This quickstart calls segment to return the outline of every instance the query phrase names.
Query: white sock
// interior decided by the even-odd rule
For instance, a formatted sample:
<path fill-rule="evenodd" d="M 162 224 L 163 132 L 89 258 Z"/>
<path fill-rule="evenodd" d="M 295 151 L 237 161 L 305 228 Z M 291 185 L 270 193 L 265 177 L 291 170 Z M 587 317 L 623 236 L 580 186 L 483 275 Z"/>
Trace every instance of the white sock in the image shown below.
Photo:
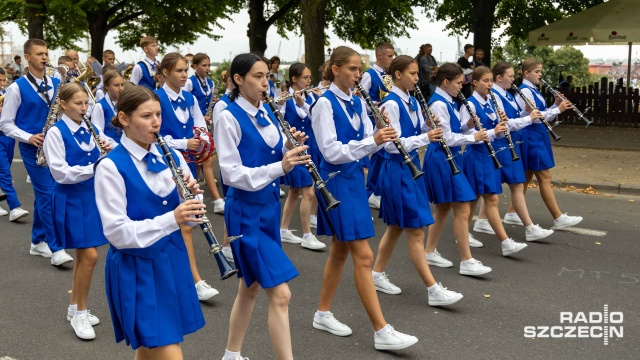
<path fill-rule="evenodd" d="M 317 215 L 310 215 L 310 219 L 317 219 Z"/>
<path fill-rule="evenodd" d="M 504 244 L 505 241 L 509 240 L 509 238 L 504 238 L 506 239 L 500 240 L 501 244 Z"/>
<path fill-rule="evenodd" d="M 317 310 L 315 314 L 316 317 L 321 318 L 323 317 L 331 314 L 330 311 L 321 311 Z"/>
<path fill-rule="evenodd" d="M 378 272 L 372 271 L 373 280 L 375 281 L 377 280 L 382 276 L 383 272 Z"/>
<path fill-rule="evenodd" d="M 389 327 L 388 323 L 387 325 L 378 331 L 377 330 L 375 334 L 379 336 L 384 335 L 387 331 Z"/>
<path fill-rule="evenodd" d="M 87 314 L 87 310 L 86 309 L 84 310 L 77 310 L 75 313 L 76 316 L 80 316 L 85 315 Z"/>
<path fill-rule="evenodd" d="M 226 349 L 225 350 L 225 354 L 223 358 L 223 360 L 234 360 L 241 355 L 241 352 L 232 352 Z"/>
<path fill-rule="evenodd" d="M 281 228 L 280 231 L 281 234 L 286 233 L 290 230 L 287 228 Z"/>
<path fill-rule="evenodd" d="M 74 314 L 77 310 L 77 304 L 71 304 L 70 306 L 69 304 L 68 311 L 72 311 Z"/>
<path fill-rule="evenodd" d="M 314 235 L 311 233 L 305 233 L 304 235 L 303 233 L 303 238 L 306 239 L 310 238 Z"/>
<path fill-rule="evenodd" d="M 434 285 L 428 287 L 427 289 L 429 294 L 435 294 L 438 289 L 440 288 L 440 284 L 439 283 L 435 283 Z"/>
<path fill-rule="evenodd" d="M 533 228 L 534 224 L 532 222 L 532 224 L 525 226 L 525 230 L 533 230 Z"/>

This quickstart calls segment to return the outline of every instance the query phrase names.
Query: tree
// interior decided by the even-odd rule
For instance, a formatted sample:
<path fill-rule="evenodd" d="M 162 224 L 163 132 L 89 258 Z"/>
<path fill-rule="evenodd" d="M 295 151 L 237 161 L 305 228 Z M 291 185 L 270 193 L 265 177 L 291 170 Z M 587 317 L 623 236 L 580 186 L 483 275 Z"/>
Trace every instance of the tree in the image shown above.
<path fill-rule="evenodd" d="M 288 14 L 290 11 L 299 5 L 300 0 L 248 0 L 250 20 L 247 33 L 249 38 L 250 46 L 250 52 L 263 56 L 267 48 L 267 33 L 270 27 L 279 21 L 280 28 L 286 28 L 287 26 L 281 22 Z"/>
<path fill-rule="evenodd" d="M 485 61 L 491 65 L 492 31 L 502 26 L 506 25 L 503 36 L 510 39 L 522 41 L 528 39 L 528 32 L 537 28 L 556 21 L 575 13 L 603 2 L 605 0 L 558 0 L 554 1 L 544 0 L 473 0 L 469 1 L 461 0 L 438 0 L 433 11 L 426 10 L 435 20 L 449 21 L 445 29 L 454 34 L 467 35 L 472 32 L 474 33 L 474 47 L 482 47 L 485 51 Z M 433 0 L 430 5 L 434 5 Z"/>

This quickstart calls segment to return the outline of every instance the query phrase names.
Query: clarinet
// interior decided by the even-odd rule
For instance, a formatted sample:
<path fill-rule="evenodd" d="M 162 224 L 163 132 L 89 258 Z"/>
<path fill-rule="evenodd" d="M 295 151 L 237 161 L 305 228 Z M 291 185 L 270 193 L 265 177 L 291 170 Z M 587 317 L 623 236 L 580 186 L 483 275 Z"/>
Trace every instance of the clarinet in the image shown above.
<path fill-rule="evenodd" d="M 425 119 L 429 121 L 429 128 L 435 129 L 440 127 L 435 121 L 435 117 L 429 108 L 423 95 L 421 91 L 417 85 L 415 88 L 415 94 L 422 108 L 426 114 Z M 461 172 L 455 163 L 453 156 L 450 149 L 443 136 L 443 138 L 439 141 L 446 155 L 446 159 L 451 169 L 452 175 L 456 175 Z"/>
<path fill-rule="evenodd" d="M 519 88 L 513 84 L 512 85 L 512 89 L 517 92 L 529 107 L 534 110 L 537 109 L 537 108 L 533 102 L 525 96 Z M 553 130 L 553 128 L 545 118 L 544 117 L 540 119 L 541 121 L 544 125 L 549 133 L 556 142 L 560 140 L 561 136 L 557 135 Z"/>
<path fill-rule="evenodd" d="M 374 117 L 376 121 L 381 127 L 386 128 L 392 127 L 383 117 L 382 114 L 377 106 L 373 102 L 369 95 L 359 82 L 356 82 L 356 87 L 360 93 L 371 110 Z M 406 150 L 403 144 L 399 138 L 393 141 L 393 142 L 403 159 L 403 163 L 408 166 L 414 180 L 420 177 L 424 174 L 416 165 L 413 161 L 412 158 Z"/>
<path fill-rule="evenodd" d="M 461 92 L 458 94 L 458 98 L 462 101 L 473 120 L 478 130 L 482 130 L 483 128 L 480 120 L 476 114 L 472 110 L 467 100 Z M 493 161 L 495 169 L 500 169 L 502 166 L 496 156 L 496 153 L 490 141 L 486 140 L 483 140 L 490 155 Z"/>
<path fill-rule="evenodd" d="M 222 248 L 214 235 L 212 226 L 206 215 L 198 215 L 195 217 L 203 221 L 199 224 L 210 247 L 209 253 L 213 255 L 216 261 L 220 271 L 222 280 L 229 278 L 239 271 L 233 268 L 221 252 Z M 182 169 L 177 163 L 165 141 L 158 133 L 155 133 L 156 141 L 159 146 L 168 166 L 172 173 L 173 178 L 179 191 L 181 192 L 184 201 L 196 199 L 192 191 L 187 186 Z M 228 239 L 232 241 L 241 236 Z"/>
<path fill-rule="evenodd" d="M 520 159 L 515 150 L 515 147 L 513 142 L 512 139 L 509 128 L 507 123 L 507 129 L 505 133 L 505 137 L 507 141 L 511 154 L 512 158 L 512 161 L 516 161 Z M 490 100 L 496 110 L 499 120 L 500 118 L 500 112 L 504 112 L 500 109 L 496 100 L 495 95 L 492 90 L 489 90 Z"/>
<path fill-rule="evenodd" d="M 563 101 L 567 99 L 560 93 L 560 92 L 555 89 L 543 79 L 539 79 L 548 89 L 554 96 L 559 98 Z M 585 117 L 584 113 L 583 113 L 578 109 L 574 106 L 572 109 L 577 115 L 581 120 L 585 122 L 587 127 L 593 122 Z M 588 107 L 585 111 L 586 112 L 588 111 Z"/>
<path fill-rule="evenodd" d="M 322 197 L 326 206 L 327 211 L 331 210 L 338 206 L 340 203 L 331 193 L 326 187 L 326 183 L 321 177 L 317 168 L 313 161 L 311 159 L 305 166 L 309 172 L 315 184 L 318 191 Z M 291 132 L 289 123 L 284 118 L 273 99 L 265 91 L 263 95 L 276 118 L 285 135 L 294 148 L 301 146 L 296 139 Z M 305 149 L 297 155 L 304 156 L 309 155 Z"/>
<path fill-rule="evenodd" d="M 90 120 L 86 115 L 83 115 L 83 121 L 86 125 L 90 134 L 95 142 L 96 146 L 100 152 L 100 157 L 106 156 L 107 152 L 102 144 L 98 134 L 97 133 L 94 126 L 93 125 Z"/>

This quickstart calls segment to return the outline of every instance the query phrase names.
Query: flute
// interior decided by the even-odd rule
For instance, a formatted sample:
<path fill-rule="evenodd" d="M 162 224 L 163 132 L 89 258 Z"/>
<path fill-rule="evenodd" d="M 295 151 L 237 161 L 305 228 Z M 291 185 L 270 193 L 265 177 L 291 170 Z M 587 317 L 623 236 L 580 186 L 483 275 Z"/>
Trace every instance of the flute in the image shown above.
<path fill-rule="evenodd" d="M 512 158 L 512 161 L 516 161 L 520 159 L 515 150 L 515 148 L 510 132 L 508 125 L 509 124 L 506 124 L 507 128 L 505 133 L 505 137 L 507 141 L 511 154 Z M 497 113 L 498 117 L 499 120 L 500 118 L 500 113 L 504 111 L 503 110 L 499 108 L 498 104 L 496 100 L 495 95 L 492 90 L 489 90 L 490 99 L 489 97 L 489 99 L 492 103 Z"/>
<path fill-rule="evenodd" d="M 472 110 L 467 100 L 461 92 L 458 94 L 458 98 L 462 101 L 473 120 L 478 130 L 483 130 L 481 122 L 477 115 Z M 495 169 L 500 169 L 502 166 L 496 156 L 496 153 L 490 141 L 488 140 L 483 140 L 488 151 L 493 161 Z"/>
<path fill-rule="evenodd" d="M 512 85 L 512 89 L 518 93 L 529 107 L 533 110 L 536 110 L 537 108 L 533 102 L 525 96 L 519 88 L 513 84 Z M 540 119 L 548 131 L 549 133 L 556 142 L 560 140 L 561 136 L 557 135 L 553 130 L 553 126 L 551 126 L 547 120 L 544 117 Z"/>

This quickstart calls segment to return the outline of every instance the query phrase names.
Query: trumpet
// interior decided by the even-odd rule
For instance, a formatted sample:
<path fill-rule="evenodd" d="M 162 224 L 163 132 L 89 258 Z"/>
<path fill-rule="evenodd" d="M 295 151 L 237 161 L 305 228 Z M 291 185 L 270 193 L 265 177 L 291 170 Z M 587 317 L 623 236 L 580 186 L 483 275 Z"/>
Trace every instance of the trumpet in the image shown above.
<path fill-rule="evenodd" d="M 507 141 L 511 154 L 512 158 L 512 161 L 516 161 L 520 159 L 515 150 L 515 147 L 513 142 L 512 139 L 509 128 L 507 123 L 507 129 L 505 133 L 505 137 Z M 489 100 L 492 102 L 493 106 L 496 110 L 499 120 L 500 118 L 500 113 L 503 112 L 502 109 L 500 109 L 496 100 L 495 95 L 492 90 L 489 90 L 489 94 L 490 96 Z"/>
<path fill-rule="evenodd" d="M 470 115 L 473 119 L 476 126 L 479 131 L 483 129 L 481 122 L 477 115 L 472 110 L 465 96 L 464 96 L 461 91 L 458 95 L 458 97 L 463 103 Z M 503 167 L 497 158 L 496 153 L 490 141 L 484 139 L 483 143 L 484 142 L 491 158 L 492 158 L 494 165 L 495 169 L 499 169 Z"/>
<path fill-rule="evenodd" d="M 542 119 L 540 119 L 543 124 L 546 128 L 549 133 L 556 142 L 560 140 L 562 136 L 560 136 L 553 131 L 553 127 L 556 125 L 552 126 L 551 126 L 544 116 Z M 521 97 L 529 107 L 533 110 L 537 109 L 537 108 L 533 102 L 525 96 L 519 88 L 513 84 L 512 85 L 512 89 L 521 96 Z M 557 126 L 558 122 L 556 122 Z"/>
<path fill-rule="evenodd" d="M 541 78 L 540 80 L 542 84 L 544 84 L 548 89 L 554 96 L 555 97 L 557 97 L 563 101 L 567 99 L 560 93 L 560 92 L 555 89 L 543 79 Z M 576 108 L 578 107 L 573 106 L 572 110 L 574 111 L 581 120 L 585 122 L 587 127 L 593 122 L 593 121 L 586 118 L 583 112 Z M 586 112 L 590 109 L 588 108 L 584 110 Z"/>
<path fill-rule="evenodd" d="M 306 97 L 306 94 L 310 92 L 315 89 L 316 89 L 322 90 L 327 89 L 331 86 L 319 86 L 317 87 L 311 86 L 300 90 L 296 91 L 293 93 L 288 92 L 283 94 L 277 98 L 275 100 L 276 103 L 280 103 L 288 100 L 292 98 L 297 94 L 300 94 L 304 96 L 302 97 Z"/>

